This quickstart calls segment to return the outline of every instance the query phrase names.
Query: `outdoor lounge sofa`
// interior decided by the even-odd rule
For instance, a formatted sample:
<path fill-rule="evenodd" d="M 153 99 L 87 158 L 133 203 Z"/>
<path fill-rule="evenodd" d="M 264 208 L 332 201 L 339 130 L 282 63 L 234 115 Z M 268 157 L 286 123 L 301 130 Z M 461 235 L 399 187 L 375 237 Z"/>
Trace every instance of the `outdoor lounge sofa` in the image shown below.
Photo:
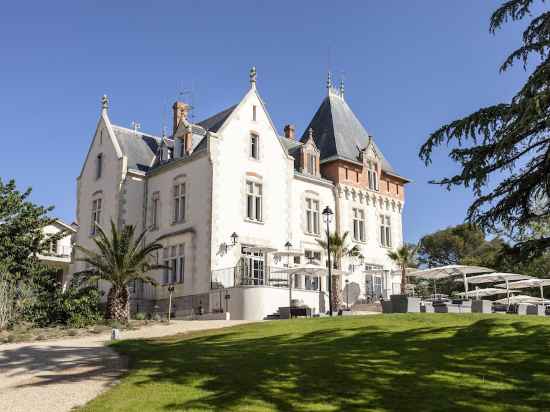
<path fill-rule="evenodd" d="M 492 313 L 492 301 L 486 300 L 473 300 L 471 306 L 471 312 L 474 313 L 484 313 L 488 314 Z"/>

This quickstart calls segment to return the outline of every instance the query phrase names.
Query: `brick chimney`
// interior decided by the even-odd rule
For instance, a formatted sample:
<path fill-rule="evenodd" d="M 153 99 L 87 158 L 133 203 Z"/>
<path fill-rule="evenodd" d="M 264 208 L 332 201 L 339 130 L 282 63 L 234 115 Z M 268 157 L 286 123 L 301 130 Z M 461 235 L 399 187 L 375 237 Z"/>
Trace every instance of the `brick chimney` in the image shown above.
<path fill-rule="evenodd" d="M 176 131 L 179 124 L 183 119 L 187 119 L 187 117 L 189 110 L 190 106 L 184 102 L 176 101 L 173 105 L 173 133 L 174 135 Z"/>
<path fill-rule="evenodd" d="M 288 124 L 284 126 L 284 136 L 288 139 L 295 139 L 295 126 L 291 124 Z"/>

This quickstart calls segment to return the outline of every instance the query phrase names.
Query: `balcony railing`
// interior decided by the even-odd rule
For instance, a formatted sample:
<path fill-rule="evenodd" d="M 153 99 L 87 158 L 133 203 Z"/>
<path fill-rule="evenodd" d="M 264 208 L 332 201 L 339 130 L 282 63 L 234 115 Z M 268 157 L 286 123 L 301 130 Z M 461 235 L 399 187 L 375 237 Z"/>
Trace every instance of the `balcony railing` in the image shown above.
<path fill-rule="evenodd" d="M 252 269 L 243 265 L 215 270 L 211 274 L 211 289 L 227 288 L 243 286 L 259 286 L 288 287 L 289 274 L 285 273 L 276 273 L 279 271 L 284 270 L 284 268 L 267 266 L 262 268 L 256 268 Z"/>

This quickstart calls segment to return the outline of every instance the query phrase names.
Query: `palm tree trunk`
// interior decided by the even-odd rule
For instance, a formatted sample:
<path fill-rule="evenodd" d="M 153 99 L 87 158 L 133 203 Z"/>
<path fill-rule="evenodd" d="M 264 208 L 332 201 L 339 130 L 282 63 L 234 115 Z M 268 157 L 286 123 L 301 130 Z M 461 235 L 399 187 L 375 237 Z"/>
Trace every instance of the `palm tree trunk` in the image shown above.
<path fill-rule="evenodd" d="M 404 295 L 406 294 L 407 279 L 406 278 L 406 267 L 404 264 L 401 269 L 402 269 L 401 289 L 401 294 Z"/>
<path fill-rule="evenodd" d="M 106 317 L 108 319 L 116 320 L 120 322 L 127 323 L 129 319 L 129 294 L 128 290 L 126 286 L 121 286 L 123 287 L 113 285 L 109 291 L 107 300 Z"/>

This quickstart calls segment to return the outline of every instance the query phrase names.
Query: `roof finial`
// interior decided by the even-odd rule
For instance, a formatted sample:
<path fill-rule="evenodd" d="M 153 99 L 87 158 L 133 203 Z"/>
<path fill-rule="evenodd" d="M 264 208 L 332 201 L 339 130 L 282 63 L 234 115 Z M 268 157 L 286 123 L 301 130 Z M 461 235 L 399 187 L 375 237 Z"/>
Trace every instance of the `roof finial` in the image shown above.
<path fill-rule="evenodd" d="M 308 140 L 313 139 L 313 129 L 310 127 L 308 130 Z"/>
<path fill-rule="evenodd" d="M 327 77 L 327 81 L 326 86 L 329 93 L 332 87 L 332 76 L 330 71 L 329 69 Z"/>
<path fill-rule="evenodd" d="M 107 111 L 107 110 L 109 106 L 109 100 L 107 96 L 108 95 L 103 95 L 101 100 L 102 108 L 103 111 Z"/>
<path fill-rule="evenodd" d="M 344 81 L 343 76 L 340 80 L 340 85 L 339 90 L 341 99 L 342 98 L 344 98 Z"/>
<path fill-rule="evenodd" d="M 256 67 L 254 66 L 250 69 L 250 73 L 249 74 L 251 87 L 254 88 L 256 87 L 256 75 L 257 77 Z"/>

